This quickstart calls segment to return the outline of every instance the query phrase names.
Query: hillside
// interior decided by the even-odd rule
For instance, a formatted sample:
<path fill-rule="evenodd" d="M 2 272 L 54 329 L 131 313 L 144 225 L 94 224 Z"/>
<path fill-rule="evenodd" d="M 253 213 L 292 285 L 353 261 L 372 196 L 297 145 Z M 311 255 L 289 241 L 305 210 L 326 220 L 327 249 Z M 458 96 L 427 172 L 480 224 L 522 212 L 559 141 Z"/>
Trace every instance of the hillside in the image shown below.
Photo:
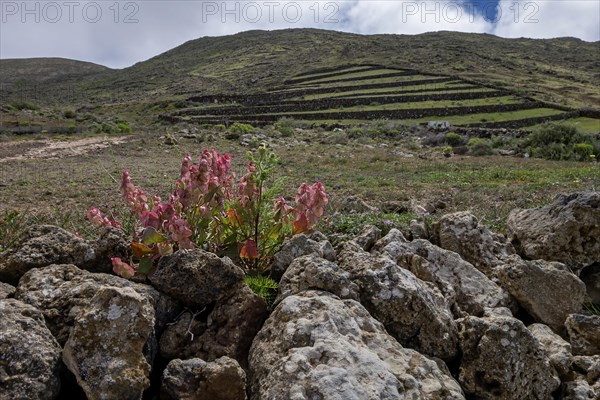
<path fill-rule="evenodd" d="M 97 64 L 81 61 L 58 58 L 30 58 L 28 59 L 0 59 L 0 83 L 9 85 L 21 81 L 31 83 L 40 83 L 52 81 L 60 81 L 72 78 L 80 78 L 108 71 L 111 69 Z"/>
<path fill-rule="evenodd" d="M 18 93 L 11 83 L 21 79 L 21 87 L 39 82 L 39 75 L 45 76 L 41 88 L 49 97 L 37 100 L 57 103 L 74 102 L 82 104 L 149 103 L 201 95 L 263 93 L 300 74 L 315 70 L 346 65 L 375 64 L 392 68 L 401 68 L 448 75 L 518 91 L 539 100 L 576 107 L 600 107 L 600 42 L 590 43 L 572 38 L 543 40 L 525 39 L 506 39 L 484 34 L 440 32 L 417 35 L 363 35 L 311 29 L 290 29 L 275 31 L 249 31 L 230 36 L 202 38 L 190 41 L 158 56 L 121 70 L 111 70 L 73 62 L 67 70 L 59 64 L 47 62 L 36 70 L 31 60 L 3 60 L 1 66 L 6 102 Z M 75 74 L 79 75 L 77 80 L 69 79 Z"/>

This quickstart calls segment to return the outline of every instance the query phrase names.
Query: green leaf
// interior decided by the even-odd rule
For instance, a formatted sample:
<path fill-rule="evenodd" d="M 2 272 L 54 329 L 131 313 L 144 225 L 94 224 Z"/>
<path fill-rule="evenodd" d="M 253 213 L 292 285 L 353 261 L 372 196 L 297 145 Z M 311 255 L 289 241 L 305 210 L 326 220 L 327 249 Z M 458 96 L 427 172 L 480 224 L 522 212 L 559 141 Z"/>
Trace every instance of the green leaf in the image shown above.
<path fill-rule="evenodd" d="M 224 248 L 219 252 L 221 257 L 222 256 L 226 256 L 230 258 L 235 260 L 237 258 L 238 254 L 238 250 L 237 243 L 234 243 L 234 244 Z"/>
<path fill-rule="evenodd" d="M 145 256 L 140 260 L 139 265 L 137 271 L 143 274 L 147 274 L 151 271 L 153 267 L 153 263 L 152 258 L 148 256 Z"/>
<path fill-rule="evenodd" d="M 279 234 L 282 228 L 282 224 L 276 224 L 270 229 L 266 236 L 268 239 L 275 240 L 279 237 Z"/>
<path fill-rule="evenodd" d="M 142 238 L 142 242 L 147 245 L 151 245 L 156 243 L 160 243 L 166 240 L 164 236 L 159 233 L 152 227 L 148 227 L 144 229 Z"/>

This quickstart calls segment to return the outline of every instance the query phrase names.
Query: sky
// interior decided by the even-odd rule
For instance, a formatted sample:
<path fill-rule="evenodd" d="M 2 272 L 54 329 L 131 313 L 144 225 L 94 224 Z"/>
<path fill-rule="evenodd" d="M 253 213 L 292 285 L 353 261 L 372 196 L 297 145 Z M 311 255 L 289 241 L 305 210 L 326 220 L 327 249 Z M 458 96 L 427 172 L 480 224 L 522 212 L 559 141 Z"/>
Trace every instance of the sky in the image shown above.
<path fill-rule="evenodd" d="M 365 34 L 415 34 L 441 30 L 486 33 L 509 38 L 525 37 L 532 38 L 576 37 L 586 41 L 600 41 L 600 0 L 465 0 L 411 1 L 389 0 L 238 0 L 98 0 L 92 1 L 62 0 L 0 0 L 0 59 L 35 57 L 60 57 L 92 62 L 114 68 L 124 68 L 157 55 L 190 40 L 205 36 L 221 36 L 254 29 L 270 30 L 309 27 Z"/>

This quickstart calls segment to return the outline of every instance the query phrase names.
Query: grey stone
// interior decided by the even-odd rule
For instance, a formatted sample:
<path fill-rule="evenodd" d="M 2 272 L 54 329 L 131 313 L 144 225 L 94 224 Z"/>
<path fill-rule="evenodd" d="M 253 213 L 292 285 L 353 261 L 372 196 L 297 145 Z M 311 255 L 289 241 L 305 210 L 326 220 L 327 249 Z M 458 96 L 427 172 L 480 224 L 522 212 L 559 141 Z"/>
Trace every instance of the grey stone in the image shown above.
<path fill-rule="evenodd" d="M 458 320 L 462 358 L 459 373 L 459 381 L 466 394 L 479 399 L 492 399 L 519 400 L 532 398 L 539 399 L 552 399 L 552 394 L 559 387 L 560 382 L 541 345 L 520 321 L 511 317 L 496 316 L 481 318 L 470 316 Z"/>
<path fill-rule="evenodd" d="M 433 227 L 437 244 L 443 248 L 458 253 L 465 260 L 472 264 L 491 278 L 493 275 L 493 268 L 498 265 L 502 264 L 502 260 L 515 253 L 513 246 L 508 242 L 504 236 L 495 234 L 479 222 L 475 216 L 469 212 L 458 212 L 456 213 L 444 215 Z"/>
<path fill-rule="evenodd" d="M 352 195 L 345 198 L 340 201 L 340 210 L 350 212 L 350 211 L 363 212 L 367 212 L 376 211 L 377 208 L 366 203 L 363 199 L 356 195 Z"/>
<path fill-rule="evenodd" d="M 365 251 L 369 251 L 373 246 L 381 237 L 381 233 L 382 233 L 380 229 L 373 225 L 365 225 L 357 236 L 352 239 Z"/>
<path fill-rule="evenodd" d="M 246 373 L 235 360 L 228 357 L 222 357 L 212 362 L 207 362 L 198 358 L 183 360 L 179 359 L 173 360 L 169 363 L 163 373 L 161 391 L 161 399 L 170 400 L 246 400 Z"/>
<path fill-rule="evenodd" d="M 561 377 L 566 377 L 571 367 L 572 361 L 571 345 L 550 329 L 547 325 L 536 323 L 527 327 L 532 334 L 540 343 L 546 352 L 549 358 L 550 364 L 554 367 Z"/>
<path fill-rule="evenodd" d="M 277 304 L 286 297 L 310 289 L 316 289 L 326 291 L 336 295 L 341 298 L 359 300 L 359 288 L 351 279 L 350 274 L 331 261 L 325 260 L 315 253 L 304 256 L 295 259 L 284 274 L 279 284 L 279 294 L 275 302 Z"/>
<path fill-rule="evenodd" d="M 139 284 L 111 275 L 100 273 L 92 273 L 80 269 L 73 265 L 53 265 L 45 268 L 31 270 L 23 276 L 17 289 L 16 298 L 34 306 L 42 312 L 48 327 L 52 333 L 63 346 L 66 341 L 74 324 L 75 317 L 86 307 L 97 292 L 103 287 L 126 288 L 131 288 L 148 299 L 156 309 L 156 332 L 158 336 L 167 324 L 180 312 L 180 304 L 148 285 Z"/>
<path fill-rule="evenodd" d="M 0 282 L 0 300 L 13 297 L 16 291 L 15 287 L 6 283 Z"/>
<path fill-rule="evenodd" d="M 48 225 L 33 225 L 26 232 L 21 242 L 14 250 L 3 253 L 0 257 L 0 281 L 16 284 L 22 275 L 34 268 L 40 268 L 55 264 L 74 264 L 80 268 L 95 272 L 112 273 L 111 257 L 118 257 L 127 259 L 131 253 L 130 242 L 126 234 L 119 229 L 105 228 L 96 241 L 89 241 L 75 235 L 59 227 Z"/>
<path fill-rule="evenodd" d="M 508 236 L 520 255 L 530 259 L 540 259 L 563 262 L 573 268 L 580 268 L 600 261 L 600 192 L 581 192 L 568 195 L 558 195 L 552 203 L 544 207 L 533 209 L 518 209 L 511 211 L 507 220 Z"/>
<path fill-rule="evenodd" d="M 562 400 L 595 400 L 600 398 L 600 355 L 592 356 L 574 356 L 572 366 L 574 376 L 570 379 L 564 381 L 563 384 Z"/>
<path fill-rule="evenodd" d="M 59 376 L 60 368 L 61 348 L 45 325 L 43 315 L 38 310 L 31 306 L 15 299 L 0 299 L 0 398 L 14 400 L 52 400 L 58 395 L 60 388 L 60 380 Z"/>
<path fill-rule="evenodd" d="M 420 280 L 411 272 L 400 267 L 387 254 L 372 255 L 364 251 L 356 244 L 351 241 L 342 244 L 338 256 L 340 267 L 350 273 L 352 280 L 359 286 L 361 302 L 377 320 L 383 323 L 388 331 L 404 346 L 413 348 L 425 354 L 449 360 L 456 354 L 458 340 L 456 327 L 452 314 L 446 301 L 438 289 L 433 284 Z"/>
<path fill-rule="evenodd" d="M 471 264 L 461 258 L 458 254 L 438 247 L 425 240 L 416 240 L 409 243 L 394 243 L 393 254 L 396 258 L 398 265 L 409 270 L 420 279 L 430 282 L 436 285 L 451 306 L 455 318 L 470 315 L 481 316 L 486 308 L 507 307 L 516 311 L 517 305 L 509 294 Z M 387 251 L 384 246 L 383 251 Z"/>
<path fill-rule="evenodd" d="M 285 239 L 281 248 L 274 256 L 270 272 L 271 277 L 275 280 L 279 281 L 288 267 L 296 258 L 314 253 L 321 257 L 330 261 L 335 261 L 335 251 L 324 235 L 318 231 L 310 234 L 299 234 Z"/>
<path fill-rule="evenodd" d="M 45 267 L 52 264 L 71 264 L 82 265 L 95 259 L 96 255 L 93 246 L 87 241 L 74 235 L 59 227 L 47 225 L 33 225 L 26 231 L 20 245 L 14 250 L 3 253 L 0 257 L 0 281 L 16 284 L 23 274 L 34 268 Z"/>
<path fill-rule="evenodd" d="M 153 287 L 188 306 L 193 307 L 203 307 L 209 304 L 229 295 L 229 291 L 244 279 L 244 272 L 227 257 L 219 258 L 216 254 L 199 249 L 192 250 L 179 250 L 171 255 L 162 257 L 159 262 L 157 270 L 148 277 Z"/>
<path fill-rule="evenodd" d="M 573 314 L 568 316 L 565 323 L 572 348 L 573 355 L 590 355 L 600 355 L 600 316 L 594 315 Z"/>
<path fill-rule="evenodd" d="M 411 349 L 405 349 L 388 334 L 382 324 L 375 320 L 362 305 L 353 300 L 342 300 L 329 293 L 317 291 L 306 291 L 285 298 L 276 308 L 254 341 L 249 357 L 252 400 L 289 400 L 318 398 L 333 400 L 363 400 L 411 398 L 436 400 L 459 399 L 464 398 L 460 387 L 443 366 Z"/>
<path fill-rule="evenodd" d="M 393 248 L 397 247 L 401 249 L 403 244 L 409 242 L 404 236 L 401 231 L 393 227 L 386 235 L 377 241 L 371 250 L 371 253 L 378 254 L 384 252 L 383 248 L 386 248 L 385 252 L 388 253 L 389 252 L 394 253 Z"/>
<path fill-rule="evenodd" d="M 149 300 L 130 288 L 103 287 L 99 290 L 86 307 L 82 309 L 75 319 L 75 325 L 64 347 L 62 358 L 68 369 L 73 373 L 89 400 L 112 399 L 141 399 L 143 391 L 150 386 L 149 378 L 151 367 L 143 351 L 148 341 L 152 339 L 154 323 L 154 310 Z"/>
<path fill-rule="evenodd" d="M 551 327 L 556 332 L 561 334 L 564 330 L 564 322 L 568 315 L 580 311 L 585 298 L 585 285 L 572 273 L 561 264 L 538 260 L 533 261 L 523 260 L 516 256 L 511 256 L 505 262 L 507 263 L 495 268 L 501 286 L 515 297 L 521 306 L 538 321 Z"/>
<path fill-rule="evenodd" d="M 111 258 L 116 257 L 126 260 L 130 259 L 131 252 L 131 240 L 127 234 L 120 229 L 110 228 L 104 228 L 97 240 L 91 242 L 95 254 L 95 258 L 79 266 L 91 272 L 100 272 L 112 274 L 112 265 Z"/>
<path fill-rule="evenodd" d="M 419 219 L 420 220 L 414 219 L 416 220 L 411 220 L 409 226 L 410 233 L 413 239 L 427 239 L 429 238 L 429 234 L 426 226 L 423 220 Z"/>

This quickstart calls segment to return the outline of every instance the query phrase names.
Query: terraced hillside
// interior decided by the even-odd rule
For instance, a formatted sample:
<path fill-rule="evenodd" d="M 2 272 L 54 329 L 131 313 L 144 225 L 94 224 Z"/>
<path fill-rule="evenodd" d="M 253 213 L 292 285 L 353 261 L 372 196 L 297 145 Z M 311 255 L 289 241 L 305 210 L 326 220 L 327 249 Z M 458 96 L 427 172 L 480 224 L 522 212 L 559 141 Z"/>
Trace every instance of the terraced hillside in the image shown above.
<path fill-rule="evenodd" d="M 522 128 L 550 120 L 576 119 L 581 125 L 600 126 L 600 119 L 596 112 L 572 109 L 535 100 L 504 89 L 451 76 L 371 64 L 361 64 L 314 70 L 294 76 L 282 85 L 264 93 L 252 95 L 215 95 L 193 96 L 179 103 L 179 108 L 167 114 L 161 115 L 161 119 L 171 122 L 185 122 L 207 124 L 242 122 L 260 125 L 274 122 L 282 118 L 290 118 L 325 123 L 351 124 L 376 119 L 387 119 L 402 120 L 409 123 L 443 120 L 455 125 Z"/>

